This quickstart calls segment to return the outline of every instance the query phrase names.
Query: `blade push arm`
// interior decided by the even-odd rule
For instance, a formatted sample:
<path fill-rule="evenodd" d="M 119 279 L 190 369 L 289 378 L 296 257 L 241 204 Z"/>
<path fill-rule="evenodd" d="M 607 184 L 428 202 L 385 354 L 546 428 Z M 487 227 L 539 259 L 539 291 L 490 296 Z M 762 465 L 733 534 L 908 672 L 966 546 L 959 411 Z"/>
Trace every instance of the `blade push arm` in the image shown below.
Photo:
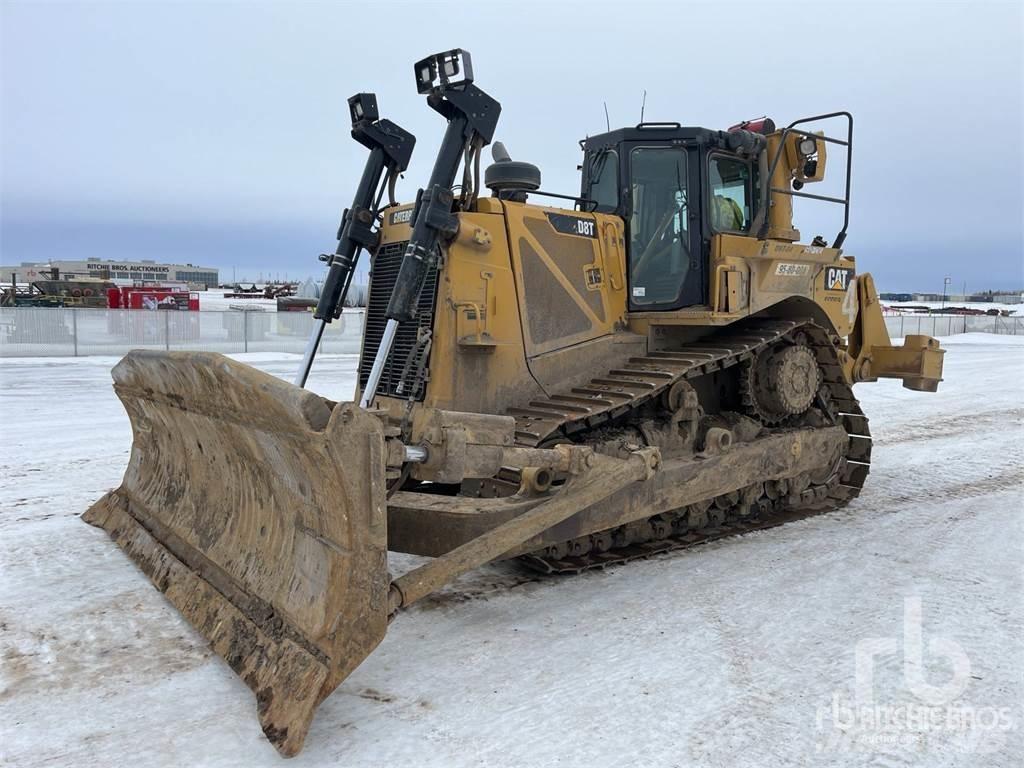
<path fill-rule="evenodd" d="M 294 384 L 304 386 L 326 324 L 340 316 L 356 267 L 361 249 L 376 247 L 378 232 L 374 229 L 384 188 L 381 182 L 386 170 L 388 182 L 408 167 L 416 138 L 389 120 L 379 119 L 376 96 L 370 92 L 353 95 L 348 101 L 352 124 L 352 137 L 370 150 L 352 205 L 344 211 L 338 233 L 338 244 L 334 255 L 323 254 L 320 259 L 329 263 L 329 270 L 314 315 L 316 322 Z"/>

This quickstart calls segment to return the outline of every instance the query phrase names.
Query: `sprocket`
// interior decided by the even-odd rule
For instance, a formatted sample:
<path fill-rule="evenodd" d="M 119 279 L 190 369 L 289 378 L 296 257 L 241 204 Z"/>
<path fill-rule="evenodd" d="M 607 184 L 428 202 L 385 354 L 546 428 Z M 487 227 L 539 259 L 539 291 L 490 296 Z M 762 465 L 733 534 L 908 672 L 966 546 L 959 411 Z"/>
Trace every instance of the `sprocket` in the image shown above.
<path fill-rule="evenodd" d="M 790 417 L 806 412 L 811 406 L 822 382 L 822 374 L 813 351 L 803 344 L 782 344 L 764 350 L 748 363 L 743 375 L 743 403 L 750 413 L 767 425 L 777 424 Z"/>

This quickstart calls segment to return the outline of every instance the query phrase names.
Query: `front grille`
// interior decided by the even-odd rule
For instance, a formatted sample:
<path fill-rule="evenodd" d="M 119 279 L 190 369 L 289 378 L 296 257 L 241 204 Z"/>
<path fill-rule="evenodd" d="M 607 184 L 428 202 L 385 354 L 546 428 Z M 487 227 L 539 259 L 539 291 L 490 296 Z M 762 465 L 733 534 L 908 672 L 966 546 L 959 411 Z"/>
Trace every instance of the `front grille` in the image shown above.
<path fill-rule="evenodd" d="M 359 375 L 361 390 L 365 387 L 387 323 L 386 311 L 401 265 L 407 242 L 402 241 L 381 246 L 372 261 Z M 377 393 L 381 395 L 408 398 L 411 381 L 399 391 L 403 371 L 411 353 L 415 350 L 420 332 L 432 330 L 437 296 L 437 269 L 432 265 L 428 270 L 418 301 L 416 321 L 400 324 L 394 342 L 383 371 Z M 414 398 L 422 401 L 424 394 L 422 387 Z M 417 366 L 411 365 L 409 373 L 411 379 Z M 424 365 L 429 365 L 429 349 Z"/>

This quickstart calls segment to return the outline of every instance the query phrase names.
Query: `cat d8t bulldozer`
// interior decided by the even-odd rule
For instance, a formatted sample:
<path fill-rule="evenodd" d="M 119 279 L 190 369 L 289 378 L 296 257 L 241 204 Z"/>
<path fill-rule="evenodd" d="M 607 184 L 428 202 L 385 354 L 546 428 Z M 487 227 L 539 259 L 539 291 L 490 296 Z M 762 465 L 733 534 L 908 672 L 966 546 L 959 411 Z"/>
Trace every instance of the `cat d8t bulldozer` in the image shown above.
<path fill-rule="evenodd" d="M 84 519 L 105 529 L 254 691 L 262 730 L 284 756 L 300 751 L 316 707 L 382 640 L 389 622 L 400 610 L 484 562 L 511 558 L 546 573 L 573 573 L 776 525 L 843 506 L 860 494 L 872 459 L 869 427 L 851 386 L 889 376 L 916 390 L 935 391 L 941 376 L 943 351 L 930 336 L 908 336 L 900 347 L 889 341 L 873 281 L 842 248 L 848 226 L 852 117 L 845 111 L 803 119 L 779 129 L 766 118 L 721 131 L 649 122 L 584 139 L 579 196 L 542 192 L 537 167 L 511 158 L 499 143 L 480 183 L 480 152 L 493 138 L 501 106 L 475 84 L 469 54 L 454 49 L 415 64 L 417 89 L 448 124 L 428 182 L 411 205 L 394 202 L 395 181 L 410 161 L 414 137 L 379 114 L 373 93 L 349 99 L 353 136 L 370 150 L 352 205 L 344 213 L 307 350 L 294 384 L 214 353 L 132 351 L 113 370 L 114 386 L 131 419 L 134 441 L 123 484 L 88 509 Z M 355 402 L 332 402 L 303 388 L 326 324 L 338 317 L 363 250 L 370 257 L 370 281 Z M 791 219 L 794 196 L 842 206 L 844 226 L 830 244 L 820 237 L 803 245 Z M 844 196 L 832 197 L 802 191 L 825 178 L 828 150 L 846 152 Z M 388 551 L 429 556 L 424 564 L 397 577 L 389 572 Z M 838 138 L 810 128 L 831 123 L 844 127 Z"/>

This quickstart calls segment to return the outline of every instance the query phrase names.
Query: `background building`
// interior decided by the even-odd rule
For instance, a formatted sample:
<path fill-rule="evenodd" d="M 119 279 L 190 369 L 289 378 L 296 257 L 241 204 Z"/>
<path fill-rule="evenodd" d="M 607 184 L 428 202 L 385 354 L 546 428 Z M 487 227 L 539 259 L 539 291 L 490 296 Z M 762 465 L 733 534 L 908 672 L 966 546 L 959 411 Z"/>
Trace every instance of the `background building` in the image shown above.
<path fill-rule="evenodd" d="M 94 258 L 86 260 L 52 260 L 46 263 L 24 262 L 17 266 L 0 266 L 0 282 L 8 283 L 14 273 L 16 282 L 25 283 L 48 277 L 52 268 L 58 268 L 61 277 L 69 278 L 92 277 L 118 281 L 179 282 L 216 287 L 219 282 L 218 268 L 184 264 L 159 263 L 152 260 L 126 261 L 103 260 Z"/>

